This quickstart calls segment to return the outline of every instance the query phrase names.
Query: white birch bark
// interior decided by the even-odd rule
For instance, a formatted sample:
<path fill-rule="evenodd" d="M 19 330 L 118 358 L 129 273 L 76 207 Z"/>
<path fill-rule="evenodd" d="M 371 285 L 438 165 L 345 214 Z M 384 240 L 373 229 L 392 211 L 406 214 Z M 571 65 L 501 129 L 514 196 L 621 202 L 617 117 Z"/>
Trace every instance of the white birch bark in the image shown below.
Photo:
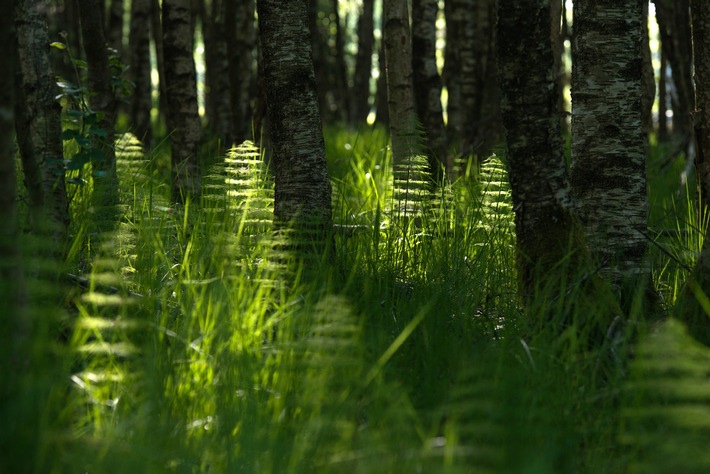
<path fill-rule="evenodd" d="M 605 273 L 610 274 L 615 282 L 632 281 L 649 271 L 643 264 L 646 247 L 647 210 L 646 143 L 642 120 L 642 55 L 642 15 L 641 0 L 578 0 L 574 7 L 574 27 L 572 89 L 572 164 L 570 178 L 578 216 L 584 225 L 591 253 L 601 264 Z"/>

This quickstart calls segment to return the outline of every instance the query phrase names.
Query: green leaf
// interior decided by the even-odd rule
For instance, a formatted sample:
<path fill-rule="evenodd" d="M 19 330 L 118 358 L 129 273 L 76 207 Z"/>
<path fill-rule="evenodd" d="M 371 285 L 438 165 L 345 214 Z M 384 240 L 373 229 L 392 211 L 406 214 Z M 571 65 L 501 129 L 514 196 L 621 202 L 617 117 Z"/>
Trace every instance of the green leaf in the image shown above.
<path fill-rule="evenodd" d="M 52 47 L 56 48 L 60 50 L 65 50 L 67 49 L 67 45 L 63 43 L 59 42 L 52 42 L 51 44 L 50 42 L 50 47 Z"/>
<path fill-rule="evenodd" d="M 107 135 L 107 131 L 102 128 L 98 127 L 96 128 L 91 128 L 88 133 L 91 135 L 99 137 L 106 137 Z"/>
<path fill-rule="evenodd" d="M 83 111 L 74 109 L 70 109 L 65 111 L 66 115 L 72 117 L 82 117 L 86 114 Z"/>
<path fill-rule="evenodd" d="M 61 135 L 62 139 L 66 141 L 69 140 L 75 139 L 81 136 L 79 134 L 76 130 L 69 129 L 63 131 Z"/>

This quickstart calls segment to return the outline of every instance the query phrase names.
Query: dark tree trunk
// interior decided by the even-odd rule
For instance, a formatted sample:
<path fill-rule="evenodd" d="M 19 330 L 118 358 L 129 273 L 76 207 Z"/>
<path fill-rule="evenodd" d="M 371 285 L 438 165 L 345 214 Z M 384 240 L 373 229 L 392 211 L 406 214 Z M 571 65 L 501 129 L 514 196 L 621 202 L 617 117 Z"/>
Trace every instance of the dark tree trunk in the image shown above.
<path fill-rule="evenodd" d="M 50 41 L 60 41 L 66 44 L 71 52 L 73 57 L 79 59 L 83 58 L 83 52 L 81 46 L 81 31 L 79 21 L 78 2 L 74 0 L 59 1 L 53 9 L 48 16 L 49 35 Z M 77 78 L 74 66 L 71 62 L 68 55 L 62 51 L 55 51 L 50 56 L 53 71 L 60 77 L 71 82 L 78 83 L 80 78 Z"/>
<path fill-rule="evenodd" d="M 466 27 L 473 28 L 472 19 L 467 17 L 472 13 L 473 3 L 465 3 L 472 0 L 464 0 L 461 7 L 461 0 L 446 0 L 444 6 L 446 25 L 446 36 L 445 59 L 442 79 L 447 91 L 447 104 L 446 108 L 447 122 L 447 138 L 453 150 L 460 151 L 460 142 L 463 132 L 463 112 L 461 92 L 461 84 L 462 54 L 464 38 L 464 31 Z"/>
<path fill-rule="evenodd" d="M 321 250 L 329 246 L 332 233 L 331 186 L 328 175 L 321 120 L 318 108 L 316 85 L 310 47 L 310 35 L 307 10 L 305 1 L 258 0 L 259 30 L 263 52 L 264 75 L 273 154 L 271 162 L 275 180 L 275 204 L 274 213 L 277 226 L 294 225 L 297 231 L 306 233 L 306 241 L 299 234 L 296 246 L 304 245 Z"/>
<path fill-rule="evenodd" d="M 667 115 L 668 107 L 667 84 L 667 63 L 666 56 L 661 49 L 660 54 L 660 72 L 658 84 L 659 93 L 658 120 L 658 141 L 662 143 L 668 141 L 668 124 Z"/>
<path fill-rule="evenodd" d="M 499 102 L 500 92 L 498 87 L 495 48 L 496 0 L 451 0 L 446 10 L 447 26 L 447 44 L 445 70 L 444 74 L 449 97 L 447 109 L 449 139 L 463 156 L 475 155 L 486 156 L 492 146 L 498 142 L 501 130 Z"/>
<path fill-rule="evenodd" d="M 412 4 L 412 53 L 413 81 L 417 115 L 423 126 L 427 140 L 430 171 L 436 180 L 440 182 L 444 172 L 450 175 L 453 167 L 448 158 L 448 148 L 441 101 L 442 83 L 438 72 L 436 60 L 436 22 L 438 11 L 438 0 L 414 0 Z"/>
<path fill-rule="evenodd" d="M 131 79 L 135 86 L 131 103 L 130 116 L 132 123 L 132 131 L 143 143 L 145 149 L 150 149 L 152 145 L 152 127 L 151 123 L 152 93 L 150 51 L 151 5 L 151 0 L 131 0 L 131 23 L 129 39 L 130 61 L 130 67 L 129 71 Z"/>
<path fill-rule="evenodd" d="M 335 26 L 335 39 L 334 62 L 335 69 L 334 94 L 334 101 L 336 109 L 336 121 L 341 122 L 346 122 L 349 116 L 348 104 L 348 73 L 345 58 L 345 36 L 343 22 L 340 17 L 339 10 L 339 0 L 331 0 Z"/>
<path fill-rule="evenodd" d="M 108 56 L 108 47 L 106 41 L 102 19 L 99 15 L 101 0 L 81 0 L 80 5 L 80 21 L 82 30 L 84 49 L 88 65 L 88 86 L 92 94 L 89 98 L 90 105 L 93 111 L 99 114 L 99 125 L 106 133 L 106 137 L 102 139 L 99 145 L 102 155 L 100 160 L 92 162 L 92 173 L 94 184 L 94 190 L 93 194 L 94 204 L 98 206 L 116 204 L 118 197 L 118 180 L 116 172 L 115 152 L 113 144 L 114 130 L 115 102 L 111 84 Z"/>
<path fill-rule="evenodd" d="M 111 0 L 106 21 L 106 40 L 109 47 L 115 50 L 119 57 L 123 57 L 123 37 L 124 15 L 124 0 Z M 78 1 L 80 7 L 83 7 L 83 0 Z M 100 14 L 97 10 L 96 14 Z"/>
<path fill-rule="evenodd" d="M 701 190 L 701 204 L 710 209 L 710 5 L 707 1 L 691 0 L 692 10 L 694 73 L 695 95 L 695 126 L 696 158 L 695 162 Z M 706 239 L 706 247 L 710 248 L 710 239 Z"/>
<path fill-rule="evenodd" d="M 14 109 L 22 113 L 16 116 L 17 138 L 27 176 L 34 176 L 38 170 L 41 177 L 41 191 L 37 189 L 31 190 L 31 194 L 42 194 L 42 207 L 56 227 L 57 240 L 62 241 L 69 221 L 68 207 L 65 186 L 63 155 L 63 147 L 61 136 L 60 104 L 54 99 L 58 94 L 55 78 L 50 66 L 48 51 L 49 39 L 47 35 L 46 2 L 37 0 L 18 0 L 15 12 L 15 21 L 20 79 L 18 83 L 21 88 L 22 106 Z M 37 186 L 36 182 L 28 181 L 27 186 Z"/>
<path fill-rule="evenodd" d="M 691 112 L 694 101 L 691 70 L 692 58 L 692 45 L 689 12 L 689 0 L 656 0 L 655 4 L 662 49 L 671 67 L 673 84 L 675 93 L 672 97 L 673 113 L 672 127 L 674 136 L 679 143 L 678 151 L 687 151 L 693 134 L 693 128 Z"/>
<path fill-rule="evenodd" d="M 385 47 L 386 70 L 392 157 L 395 166 L 418 154 L 419 145 L 418 135 L 416 130 L 417 124 L 413 87 L 413 76 L 411 54 L 411 39 L 408 9 L 406 0 L 384 0 L 383 21 L 383 36 Z"/>
<path fill-rule="evenodd" d="M 696 167 L 701 193 L 699 206 L 707 211 L 710 205 L 710 3 L 703 0 L 691 0 L 694 68 L 695 100 L 695 121 Z M 705 238 L 700 256 L 692 273 L 686 282 L 684 291 L 679 299 L 675 314 L 687 324 L 691 334 L 706 345 L 710 345 L 710 322 L 706 310 L 701 303 L 702 299 L 710 296 L 710 239 Z"/>
<path fill-rule="evenodd" d="M 374 45 L 374 0 L 363 0 L 363 8 L 359 18 L 357 30 L 358 40 L 358 45 L 352 91 L 351 95 L 352 99 L 350 107 L 351 117 L 350 119 L 351 125 L 357 126 L 366 122 L 370 111 L 370 82 L 372 66 L 372 60 Z"/>
<path fill-rule="evenodd" d="M 231 111 L 233 116 L 234 130 L 234 140 L 238 143 L 253 137 L 252 131 L 253 105 L 252 97 L 255 91 L 253 85 L 255 76 L 254 59 L 254 52 L 256 48 L 256 34 L 254 17 L 255 9 L 254 0 L 241 1 L 237 0 L 225 0 L 226 11 L 225 32 L 227 40 L 227 49 L 229 73 Z"/>
<path fill-rule="evenodd" d="M 386 73 L 386 65 L 384 47 L 384 40 L 381 38 L 378 55 L 378 65 L 379 75 L 376 84 L 377 89 L 375 98 L 376 102 L 376 123 L 386 126 L 389 126 L 389 112 L 387 86 Z"/>
<path fill-rule="evenodd" d="M 323 27 L 322 22 L 319 18 L 320 6 L 320 0 L 309 0 L 308 7 L 308 13 L 309 27 L 311 34 L 311 45 L 313 61 L 313 65 L 315 73 L 318 98 L 318 104 L 322 119 L 326 123 L 330 121 L 332 116 L 332 110 L 331 103 L 328 92 L 332 90 L 332 86 L 331 75 L 329 71 L 328 33 Z"/>
<path fill-rule="evenodd" d="M 226 0 L 212 0 L 210 13 L 202 0 L 202 27 L 205 50 L 205 66 L 206 96 L 205 100 L 208 123 L 219 139 L 224 147 L 230 147 L 235 143 L 234 130 L 234 121 L 232 112 L 230 90 L 230 79 L 227 46 L 226 25 Z"/>
<path fill-rule="evenodd" d="M 26 343 L 23 336 L 18 333 L 18 317 L 23 301 L 22 297 L 24 276 L 20 259 L 19 232 L 17 210 L 16 167 L 14 137 L 15 70 L 17 70 L 16 55 L 9 53 L 16 50 L 12 13 L 0 16 L 0 51 L 7 52 L 0 57 L 0 191 L 0 220 L 3 224 L 0 230 L 0 299 L 3 303 L 3 315 L 0 319 L 0 330 L 17 344 Z M 5 378 L 0 394 L 0 404 L 6 401 L 6 397 L 12 386 L 13 374 L 17 373 L 16 366 L 18 355 L 12 348 L 4 347 L 0 349 L 0 367 Z M 6 6 L 13 12 L 15 0 Z"/>
<path fill-rule="evenodd" d="M 201 177 L 198 159 L 198 154 L 201 137 L 201 127 L 198 112 L 195 66 L 193 56 L 193 34 L 189 0 L 164 0 L 162 12 L 163 40 L 163 48 L 168 111 L 167 118 L 168 127 L 171 134 L 172 199 L 177 202 L 184 202 L 188 197 L 195 198 L 200 195 Z"/>
<path fill-rule="evenodd" d="M 633 0 L 578 0 L 574 8 L 574 27 L 572 89 L 572 164 L 570 178 L 578 216 L 584 225 L 591 254 L 601 263 L 604 275 L 611 275 L 615 282 L 624 286 L 648 276 L 649 269 L 645 265 L 647 217 L 646 142 L 642 121 L 642 17 L 641 1 Z"/>
<path fill-rule="evenodd" d="M 571 326 L 568 320 L 556 320 L 550 325 L 550 297 L 559 298 L 562 304 L 580 308 L 597 308 L 593 319 L 575 321 L 573 329 L 581 331 L 588 345 L 597 347 L 602 344 L 612 321 L 621 313 L 609 288 L 593 270 L 581 226 L 574 217 L 564 156 L 562 148 L 559 117 L 557 111 L 558 95 L 552 74 L 554 62 L 550 39 L 550 0 L 499 0 L 498 43 L 498 56 L 502 96 L 501 107 L 507 146 L 507 157 L 515 218 L 520 291 L 533 325 L 545 325 L 560 334 Z"/>
<path fill-rule="evenodd" d="M 559 120 L 557 112 L 558 94 L 551 74 L 554 62 L 549 33 L 549 0 L 536 0 L 528 3 L 515 0 L 499 0 L 500 13 L 498 25 L 498 55 L 502 94 L 502 115 L 506 133 L 508 163 L 518 246 L 518 263 L 521 289 L 524 294 L 532 294 L 536 284 L 543 289 L 550 284 L 545 280 L 554 277 L 547 272 L 564 259 L 570 249 L 570 239 L 576 231 L 571 212 L 570 192 L 562 146 Z"/>
<path fill-rule="evenodd" d="M 159 81 L 158 80 L 159 98 L 159 113 L 161 118 L 166 121 L 168 106 L 166 80 L 165 65 L 163 47 L 162 10 L 160 0 L 151 0 L 151 27 L 152 37 L 155 47 L 156 59 Z"/>

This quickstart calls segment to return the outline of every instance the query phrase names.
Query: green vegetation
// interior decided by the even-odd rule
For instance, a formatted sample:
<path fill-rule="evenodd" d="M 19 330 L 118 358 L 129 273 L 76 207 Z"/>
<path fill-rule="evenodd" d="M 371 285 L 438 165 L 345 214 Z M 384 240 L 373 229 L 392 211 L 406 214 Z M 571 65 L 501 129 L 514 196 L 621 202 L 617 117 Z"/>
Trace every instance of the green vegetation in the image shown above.
<path fill-rule="evenodd" d="M 603 354 L 587 353 L 575 327 L 558 337 L 558 328 L 525 322 L 516 292 L 513 220 L 504 163 L 495 156 L 478 163 L 461 163 L 462 177 L 446 189 L 432 189 L 413 165 L 409 174 L 392 172 L 382 129 L 358 133 L 328 130 L 326 138 L 334 187 L 336 261 L 299 258 L 271 233 L 272 184 L 255 147 L 245 143 L 206 170 L 203 201 L 174 207 L 156 159 L 143 156 L 129 135 L 117 142 L 121 203 L 112 229 L 96 225 L 96 209 L 90 210 L 90 184 L 73 188 L 73 243 L 68 257 L 72 283 L 58 285 L 32 261 L 29 310 L 35 323 L 33 361 L 20 371 L 14 406 L 3 408 L 2 445 L 10 448 L 12 472 L 257 472 L 530 472 L 667 472 L 682 465 L 682 472 L 706 472 L 710 465 L 704 441 L 709 431 L 708 349 L 692 341 L 679 323 L 650 324 L 643 314 L 632 314 L 624 337 Z M 665 173 L 652 173 L 654 278 L 670 307 L 700 247 L 708 220 L 695 215 L 693 187 L 677 187 L 682 165 L 672 164 Z M 581 326 L 599 316 L 590 305 L 570 320 Z M 549 294 L 548 312 L 564 311 Z M 599 378 L 600 362 L 615 368 Z M 11 344 L 4 332 L 0 345 Z"/>

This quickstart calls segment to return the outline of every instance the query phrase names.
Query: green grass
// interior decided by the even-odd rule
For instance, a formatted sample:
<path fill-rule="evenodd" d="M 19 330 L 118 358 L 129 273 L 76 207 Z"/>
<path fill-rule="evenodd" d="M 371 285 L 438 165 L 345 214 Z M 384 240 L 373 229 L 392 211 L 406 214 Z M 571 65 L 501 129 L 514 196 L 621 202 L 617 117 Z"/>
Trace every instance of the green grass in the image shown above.
<path fill-rule="evenodd" d="M 617 361 L 618 374 L 600 381 L 594 374 L 603 354 L 586 354 L 568 331 L 560 342 L 554 327 L 527 324 L 516 293 L 514 228 L 505 166 L 496 156 L 463 168 L 462 178 L 442 189 L 428 185 L 414 160 L 408 172 L 392 171 L 383 130 L 358 133 L 329 129 L 326 140 L 332 182 L 337 255 L 334 262 L 289 255 L 273 235 L 270 218 L 273 207 L 273 185 L 253 146 L 243 145 L 206 169 L 203 201 L 180 208 L 168 204 L 168 189 L 154 157 L 143 157 L 127 138 L 120 145 L 121 204 L 114 210 L 89 209 L 88 186 L 76 188 L 68 272 L 83 278 L 87 288 L 57 284 L 40 272 L 30 273 L 30 311 L 36 321 L 31 366 L 10 378 L 18 384 L 2 414 L 0 472 L 255 472 L 451 472 L 666 472 L 670 466 L 683 465 L 683 472 L 704 472 L 708 461 L 700 446 L 708 432 L 707 349 L 691 342 L 678 323 L 649 326 L 641 313 L 632 315 L 634 326 L 615 347 L 621 358 L 630 350 L 635 354 L 630 363 Z M 699 248 L 708 221 L 695 215 L 693 188 L 678 187 L 679 165 L 670 172 L 652 174 L 651 256 L 656 283 L 670 306 Z M 595 318 L 596 307 L 580 308 L 576 320 Z M 564 311 L 550 294 L 550 311 Z M 34 243 L 27 241 L 25 254 L 32 255 Z"/>

